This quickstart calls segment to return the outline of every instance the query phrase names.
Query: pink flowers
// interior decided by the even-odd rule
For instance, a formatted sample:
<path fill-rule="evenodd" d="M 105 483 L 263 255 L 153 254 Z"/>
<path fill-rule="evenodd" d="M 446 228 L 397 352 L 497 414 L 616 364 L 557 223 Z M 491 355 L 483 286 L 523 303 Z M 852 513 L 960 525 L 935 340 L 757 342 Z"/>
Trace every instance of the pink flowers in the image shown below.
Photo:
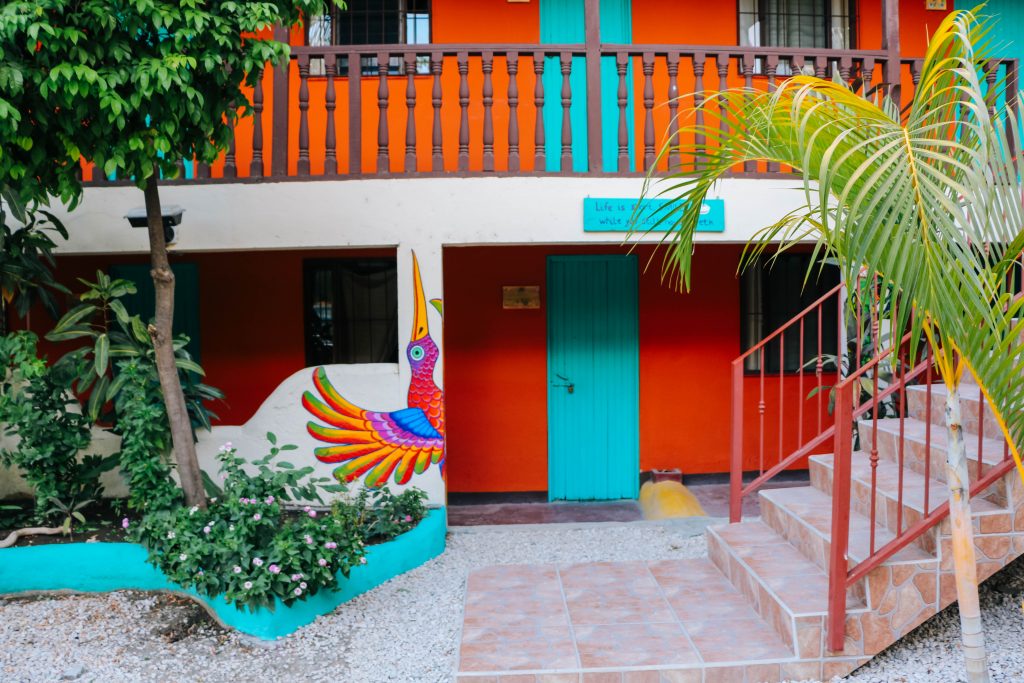
<path fill-rule="evenodd" d="M 404 520 L 406 523 L 410 523 L 414 520 L 413 519 L 411 515 L 406 515 L 404 519 Z"/>
<path fill-rule="evenodd" d="M 207 526 L 204 526 L 203 530 L 202 530 L 204 534 L 208 534 L 211 533 L 211 528 L 208 524 Z"/>
<path fill-rule="evenodd" d="M 302 595 L 303 590 L 302 589 L 302 588 L 297 587 L 293 590 L 294 595 L 298 596 Z"/>
<path fill-rule="evenodd" d="M 130 524 L 129 518 L 125 518 L 124 517 L 121 524 L 123 529 L 128 529 Z"/>
<path fill-rule="evenodd" d="M 269 505 L 273 504 L 275 501 L 275 497 L 273 496 L 268 496 L 265 500 L 265 504 Z"/>
<path fill-rule="evenodd" d="M 281 570 L 279 566 L 275 564 L 271 564 L 268 568 L 269 572 L 276 575 L 280 573 Z"/>
<path fill-rule="evenodd" d="M 300 573 L 295 573 L 297 574 L 292 574 L 290 578 L 293 582 L 298 581 L 305 577 Z"/>
<path fill-rule="evenodd" d="M 250 499 L 244 497 L 242 497 L 238 499 L 241 504 L 248 504 L 250 503 Z"/>
<path fill-rule="evenodd" d="M 314 542 L 312 537 L 308 534 L 304 536 L 304 540 L 306 544 L 311 544 Z"/>
<path fill-rule="evenodd" d="M 255 513 L 251 518 L 255 521 L 259 521 L 262 519 L 262 515 L 259 513 Z"/>
<path fill-rule="evenodd" d="M 237 565 L 233 567 L 233 573 L 237 574 L 241 573 L 242 569 L 240 566 Z"/>
<path fill-rule="evenodd" d="M 251 590 L 254 584 L 250 581 L 245 581 L 247 582 L 244 582 L 243 586 L 245 590 Z"/>
<path fill-rule="evenodd" d="M 314 518 L 318 517 L 317 516 L 317 512 L 314 510 L 309 510 L 308 513 L 309 517 Z"/>
<path fill-rule="evenodd" d="M 300 589 L 304 590 L 308 587 L 307 586 L 306 582 L 302 582 L 301 584 L 300 582 Z"/>
<path fill-rule="evenodd" d="M 360 560 L 360 564 L 366 564 L 367 562 L 366 558 L 365 557 L 361 557 Z"/>
<path fill-rule="evenodd" d="M 252 559 L 252 564 L 258 567 L 263 566 L 264 562 L 261 558 L 257 557 Z"/>
<path fill-rule="evenodd" d="M 326 559 L 321 558 L 319 559 L 318 560 L 318 565 L 322 567 L 324 567 L 328 564 Z"/>
<path fill-rule="evenodd" d="M 337 543 L 332 541 L 329 541 L 324 544 L 325 549 L 336 549 L 337 547 Z"/>

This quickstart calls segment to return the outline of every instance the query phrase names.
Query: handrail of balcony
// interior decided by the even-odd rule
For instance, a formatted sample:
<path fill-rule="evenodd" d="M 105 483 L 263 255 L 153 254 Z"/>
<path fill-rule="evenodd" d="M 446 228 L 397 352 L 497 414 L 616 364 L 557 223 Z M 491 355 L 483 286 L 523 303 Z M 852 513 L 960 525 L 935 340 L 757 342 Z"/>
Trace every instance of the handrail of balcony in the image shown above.
<path fill-rule="evenodd" d="M 808 70 L 824 78 L 836 74 L 864 92 L 882 81 L 888 57 L 880 51 L 702 45 L 639 45 L 601 44 L 594 54 L 583 44 L 494 44 L 294 46 L 288 65 L 266 72 L 249 95 L 253 116 L 236 124 L 230 149 L 211 166 L 183 160 L 181 182 L 236 182 L 442 175 L 500 174 L 521 175 L 636 175 L 675 168 L 682 162 L 680 148 L 703 147 L 705 139 L 680 139 L 679 110 L 693 106 L 693 122 L 700 123 L 713 94 L 727 88 L 762 83 L 769 90 L 793 71 Z M 577 79 L 576 74 L 595 67 L 587 59 L 615 61 L 615 92 L 600 92 L 602 78 Z M 746 162 L 735 174 L 777 174 L 782 171 L 776 163 Z M 115 182 L 86 165 L 83 175 L 92 184 Z M 616 115 L 602 119 L 601 100 L 616 102 Z M 657 154 L 659 144 L 668 141 L 674 145 L 665 159 Z"/>

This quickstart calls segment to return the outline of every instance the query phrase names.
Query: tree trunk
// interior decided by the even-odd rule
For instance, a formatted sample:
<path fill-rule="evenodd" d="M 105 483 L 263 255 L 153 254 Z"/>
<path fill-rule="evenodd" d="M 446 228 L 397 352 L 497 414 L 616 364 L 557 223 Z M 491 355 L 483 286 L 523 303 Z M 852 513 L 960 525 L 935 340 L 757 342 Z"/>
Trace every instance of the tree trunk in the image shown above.
<path fill-rule="evenodd" d="M 157 369 L 169 423 L 174 454 L 185 499 L 187 505 L 205 507 L 205 495 L 201 472 L 198 464 L 193 433 L 175 361 L 172 326 L 174 306 L 174 276 L 169 264 L 158 187 L 158 171 L 154 168 L 154 174 L 148 179 L 144 191 L 151 259 L 151 273 L 155 288 L 155 320 L 148 330 L 154 346 Z"/>
<path fill-rule="evenodd" d="M 969 475 L 965 445 L 962 432 L 959 385 L 948 391 L 945 412 L 945 418 L 948 437 L 947 454 L 947 479 L 949 490 L 950 516 L 955 577 L 961 624 L 963 649 L 968 681 L 972 683 L 989 683 L 989 675 L 983 628 L 981 620 L 972 522 L 971 521 Z"/>

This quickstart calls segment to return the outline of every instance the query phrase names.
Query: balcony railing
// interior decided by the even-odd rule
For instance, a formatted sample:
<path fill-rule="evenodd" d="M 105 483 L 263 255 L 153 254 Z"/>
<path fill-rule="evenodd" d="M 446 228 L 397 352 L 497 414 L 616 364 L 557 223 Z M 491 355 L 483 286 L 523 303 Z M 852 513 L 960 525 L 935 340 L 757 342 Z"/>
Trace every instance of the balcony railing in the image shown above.
<path fill-rule="evenodd" d="M 861 94 L 892 93 L 885 75 L 899 73 L 905 102 L 919 75 L 920 60 L 904 59 L 895 67 L 886 52 L 716 46 L 602 44 L 588 54 L 585 44 L 548 45 L 526 44 L 293 47 L 289 66 L 267 71 L 250 94 L 254 115 L 238 122 L 230 149 L 212 165 L 183 160 L 180 182 L 233 182 L 260 179 L 335 179 L 345 177 L 511 174 L 515 175 L 642 174 L 656 163 L 662 171 L 681 162 L 677 152 L 661 158 L 658 153 L 668 138 L 701 148 L 703 139 L 678 140 L 680 125 L 700 122 L 701 112 L 692 109 L 725 88 L 745 85 L 770 89 L 790 74 L 799 72 L 843 79 Z M 777 165 L 748 162 L 737 174 L 778 173 Z M 1016 81 L 1016 61 L 1006 61 L 991 76 Z M 94 184 L 115 182 L 86 165 L 83 179 Z"/>

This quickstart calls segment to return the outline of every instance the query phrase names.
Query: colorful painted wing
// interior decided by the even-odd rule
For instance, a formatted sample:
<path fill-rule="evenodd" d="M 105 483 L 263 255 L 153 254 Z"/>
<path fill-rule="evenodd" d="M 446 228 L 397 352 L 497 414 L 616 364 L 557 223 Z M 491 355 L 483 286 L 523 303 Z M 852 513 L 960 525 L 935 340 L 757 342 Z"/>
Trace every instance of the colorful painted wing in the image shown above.
<path fill-rule="evenodd" d="M 325 426 L 312 421 L 307 424 L 308 431 L 314 438 L 334 445 L 315 448 L 314 454 L 320 461 L 343 464 L 335 470 L 335 476 L 349 482 L 365 474 L 365 485 L 372 487 L 383 486 L 394 471 L 396 483 L 406 484 L 413 475 L 422 473 L 430 464 L 442 461 L 444 438 L 431 424 L 421 408 L 408 408 L 388 413 L 363 410 L 344 399 L 330 383 L 323 368 L 314 370 L 313 381 L 320 398 L 308 391 L 303 394 L 303 405 L 313 415 L 329 425 Z"/>

